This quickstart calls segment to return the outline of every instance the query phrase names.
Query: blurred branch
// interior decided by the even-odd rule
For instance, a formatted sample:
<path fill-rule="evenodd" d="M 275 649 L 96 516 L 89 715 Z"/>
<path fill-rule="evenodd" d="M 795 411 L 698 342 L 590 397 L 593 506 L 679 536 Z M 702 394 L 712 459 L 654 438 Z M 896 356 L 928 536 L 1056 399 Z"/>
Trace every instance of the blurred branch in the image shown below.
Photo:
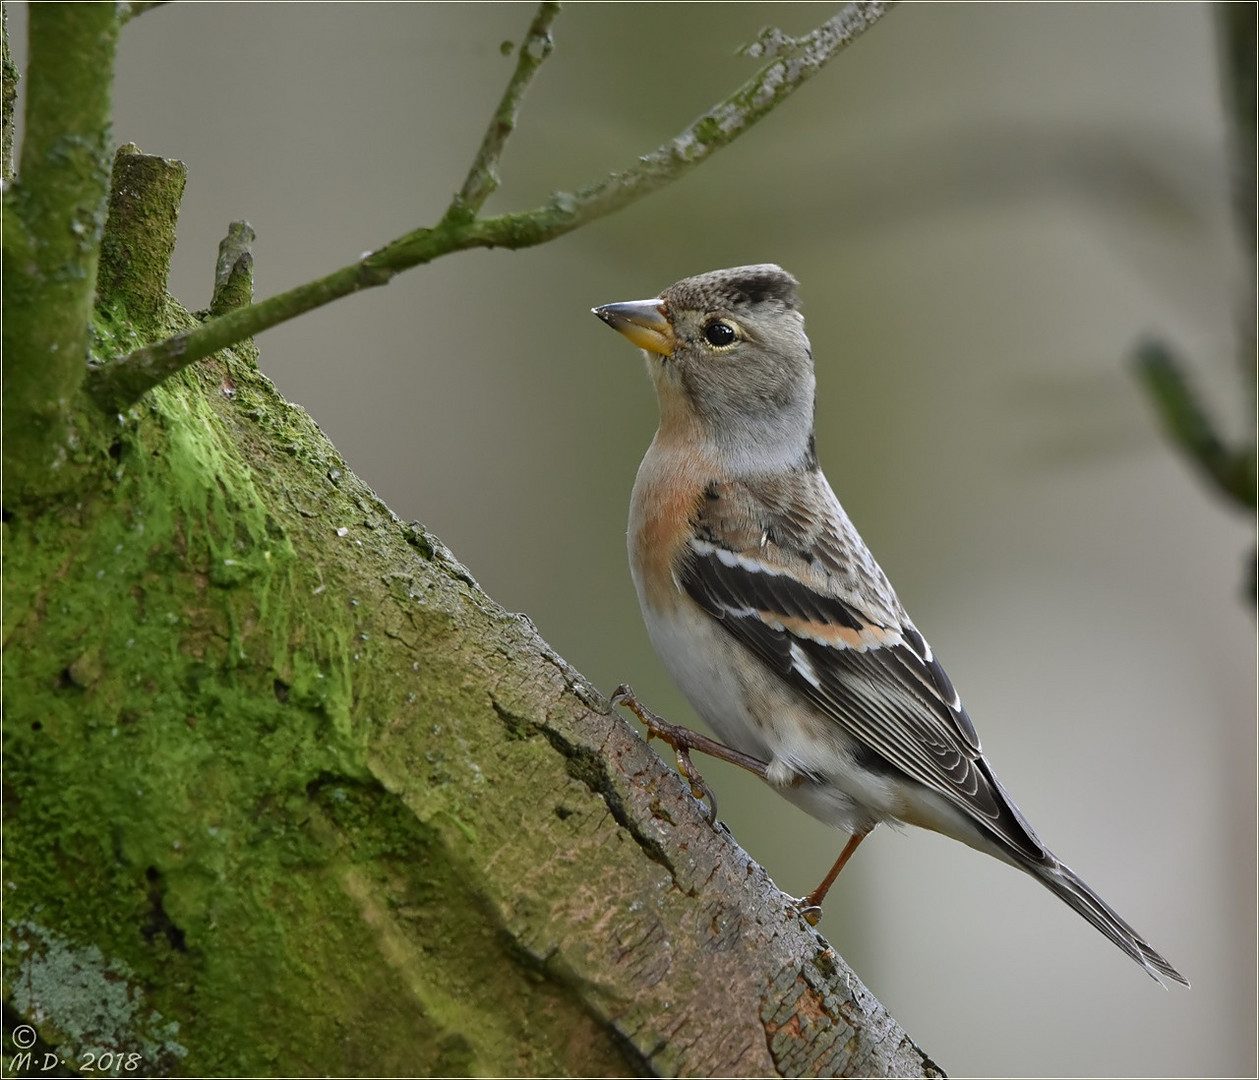
<path fill-rule="evenodd" d="M 225 313 L 197 328 L 142 348 L 91 370 L 88 385 L 95 399 L 110 411 L 126 407 L 160 382 L 207 355 L 341 297 L 389 282 L 397 273 L 450 253 L 473 248 L 520 248 L 543 243 L 615 211 L 684 176 L 771 111 L 882 16 L 889 3 L 850 3 L 811 33 L 796 40 L 776 33 L 771 51 L 765 38 L 752 51 L 772 54 L 773 60 L 726 99 L 711 108 L 675 137 L 639 159 L 633 167 L 575 192 L 556 192 L 545 206 L 519 213 L 480 219 L 474 212 L 493 189 L 492 169 L 509 131 L 497 130 L 506 109 L 513 119 L 520 96 L 542 58 L 524 60 L 538 29 L 549 40 L 547 28 L 555 15 L 548 3 L 539 9 L 516 68 L 459 198 L 473 213 L 448 213 L 436 226 L 417 229 L 329 275 L 257 303 Z"/>
<path fill-rule="evenodd" d="M 1238 320 L 1240 369 L 1253 401 L 1256 383 L 1256 334 L 1255 325 L 1256 257 L 1256 35 L 1258 30 L 1255 5 L 1248 3 L 1216 3 L 1218 41 L 1222 64 L 1223 91 L 1230 128 L 1234 203 L 1241 246 L 1249 271 L 1248 290 Z"/>
<path fill-rule="evenodd" d="M 1215 6 L 1222 79 L 1221 91 L 1230 128 L 1234 202 L 1240 245 L 1248 266 L 1248 293 L 1238 323 L 1238 359 L 1244 399 L 1253 406 L 1256 382 L 1255 289 L 1256 273 L 1256 5 L 1218 2 Z M 1191 386 L 1184 364 L 1165 343 L 1154 341 L 1140 346 L 1137 352 L 1137 376 L 1145 388 L 1169 438 L 1228 502 L 1252 513 L 1256 507 L 1256 435 L 1252 416 L 1249 436 L 1230 446 L 1221 436 Z M 1253 607 L 1256 602 L 1255 551 L 1248 558 L 1245 589 Z"/>
<path fill-rule="evenodd" d="M 1254 510 L 1256 506 L 1256 462 L 1254 445 L 1229 448 L 1219 435 L 1188 380 L 1183 365 L 1165 344 L 1150 341 L 1138 348 L 1136 374 L 1147 391 L 1169 437 L 1227 500 L 1244 509 Z"/>

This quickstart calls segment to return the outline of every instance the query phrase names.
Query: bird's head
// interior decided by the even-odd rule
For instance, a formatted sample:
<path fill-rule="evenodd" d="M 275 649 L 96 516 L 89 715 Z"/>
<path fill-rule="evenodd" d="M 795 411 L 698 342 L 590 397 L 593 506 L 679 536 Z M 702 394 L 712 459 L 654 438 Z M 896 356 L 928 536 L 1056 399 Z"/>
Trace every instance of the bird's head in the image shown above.
<path fill-rule="evenodd" d="M 715 271 L 677 281 L 654 299 L 596 306 L 592 312 L 644 350 L 659 402 L 661 423 L 658 439 L 683 442 L 699 439 L 739 473 L 811 464 L 815 380 L 811 352 L 796 299 L 797 280 L 775 264 L 759 264 Z"/>

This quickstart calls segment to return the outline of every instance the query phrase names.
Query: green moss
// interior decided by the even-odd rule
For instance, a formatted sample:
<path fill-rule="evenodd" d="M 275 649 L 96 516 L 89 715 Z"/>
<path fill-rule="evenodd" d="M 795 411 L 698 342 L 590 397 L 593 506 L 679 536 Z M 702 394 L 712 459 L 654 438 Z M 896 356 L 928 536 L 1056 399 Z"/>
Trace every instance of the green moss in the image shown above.
<path fill-rule="evenodd" d="M 511 729 L 466 674 L 468 658 L 452 647 L 470 617 L 482 627 L 512 627 L 435 537 L 397 521 L 351 473 L 305 412 L 285 402 L 257 370 L 252 349 L 219 353 L 170 379 L 122 414 L 102 415 L 81 395 L 73 401 L 75 496 L 12 505 L 4 523 L 5 948 L 23 961 L 4 965 L 5 998 L 72 1062 L 98 1041 L 102 1049 L 142 1054 L 141 1073 L 236 1074 L 565 1073 L 571 1052 L 603 1074 L 627 1071 L 620 1050 L 572 995 L 504 934 L 504 914 L 486 901 L 485 863 L 511 875 L 532 871 L 517 816 L 498 817 L 485 771 L 510 785 L 558 764 L 526 714 Z M 192 329 L 196 319 L 127 275 L 124 243 L 106 243 L 106 279 L 116 286 L 93 316 L 92 359 L 99 364 L 146 341 Z"/>
<path fill-rule="evenodd" d="M 695 130 L 696 139 L 701 143 L 706 145 L 716 142 L 722 138 L 722 132 L 720 122 L 714 117 L 704 117 L 698 123 Z"/>
<path fill-rule="evenodd" d="M 34 969 L 5 965 L 5 997 L 75 1054 L 98 1013 L 46 988 L 72 971 L 125 988 L 102 1002 L 98 1027 L 119 1047 L 141 1047 L 145 1072 L 201 1074 L 563 1073 L 573 1046 L 608 1074 L 626 1071 L 620 1052 L 564 987 L 519 956 L 481 896 L 483 860 L 529 859 L 513 834 L 520 822 L 488 816 L 486 770 L 527 777 L 550 748 L 524 728 L 511 739 L 483 691 L 469 688 L 459 655 L 445 655 L 459 612 L 487 603 L 437 540 L 396 521 L 352 475 L 304 412 L 285 403 L 251 365 L 230 353 L 180 375 L 111 423 L 113 444 L 96 455 L 98 490 L 52 512 L 18 513 L 5 524 L 5 723 L 7 948 L 38 944 L 39 996 L 20 997 L 18 983 Z M 98 339 L 131 333 L 118 305 L 98 317 Z M 181 1058 L 159 1036 L 178 1022 Z M 408 777 L 389 791 L 376 775 Z"/>
<path fill-rule="evenodd" d="M 172 964 L 198 983 L 224 941 L 266 957 L 265 938 L 280 929 L 261 897 L 281 889 L 280 874 L 329 859 L 301 825 L 308 783 L 323 773 L 363 771 L 350 731 L 349 643 L 353 617 L 327 602 L 318 616 L 319 631 L 298 651 L 288 645 L 299 597 L 293 545 L 263 502 L 251 471 L 199 394 L 185 386 L 157 391 L 153 406 L 120 426 L 109 490 L 50 519 L 10 520 L 5 554 L 11 633 L 5 668 L 7 781 L 20 800 L 7 814 L 7 852 L 21 852 L 20 862 L 6 864 L 9 908 L 21 921 L 34 905 L 69 940 L 93 943 L 112 957 L 127 957 L 142 981 Z M 225 876 L 246 862 L 256 879 L 248 897 L 224 892 Z M 275 688 L 282 680 L 298 687 L 287 703 L 278 702 Z M 178 935 L 151 932 L 168 921 Z"/>
<path fill-rule="evenodd" d="M 182 162 L 144 154 L 133 144 L 128 143 L 119 148 L 114 156 L 108 215 L 109 227 L 102 240 L 96 290 L 98 299 L 125 302 L 136 317 L 147 324 L 159 320 L 167 302 L 166 283 L 175 242 L 176 221 L 188 171 Z"/>
<path fill-rule="evenodd" d="M 4 478 L 6 508 L 75 490 L 80 477 L 71 460 L 90 426 L 77 423 L 75 400 L 84 382 L 84 366 L 108 191 L 108 131 L 117 20 L 108 5 L 70 6 L 33 7 L 28 30 L 29 55 L 24 137 L 19 175 L 5 186 L 3 368 Z"/>

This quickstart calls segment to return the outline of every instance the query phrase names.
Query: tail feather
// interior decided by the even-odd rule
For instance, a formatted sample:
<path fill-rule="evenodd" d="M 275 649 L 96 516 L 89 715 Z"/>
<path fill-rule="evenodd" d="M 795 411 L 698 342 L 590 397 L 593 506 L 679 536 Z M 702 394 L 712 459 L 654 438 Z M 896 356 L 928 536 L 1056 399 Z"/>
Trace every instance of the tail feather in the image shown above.
<path fill-rule="evenodd" d="M 1187 987 L 1190 981 L 1147 942 L 1075 873 L 1046 851 L 1047 859 L 1042 863 L 1029 860 L 1023 865 L 1047 887 L 1090 922 L 1147 971 L 1150 976 L 1161 983 L 1164 977 Z"/>

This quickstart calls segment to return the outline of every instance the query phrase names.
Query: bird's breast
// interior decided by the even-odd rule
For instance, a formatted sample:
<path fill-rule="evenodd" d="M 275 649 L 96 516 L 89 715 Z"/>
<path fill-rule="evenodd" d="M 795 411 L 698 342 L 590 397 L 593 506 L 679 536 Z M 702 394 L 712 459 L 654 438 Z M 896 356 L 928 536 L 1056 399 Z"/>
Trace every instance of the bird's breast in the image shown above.
<path fill-rule="evenodd" d="M 631 499 L 627 543 L 632 576 L 645 617 L 653 612 L 664 613 L 675 610 L 684 598 L 678 583 L 675 570 L 691 535 L 694 519 L 703 498 L 707 475 L 698 461 L 658 450 L 654 442 L 638 471 Z"/>

